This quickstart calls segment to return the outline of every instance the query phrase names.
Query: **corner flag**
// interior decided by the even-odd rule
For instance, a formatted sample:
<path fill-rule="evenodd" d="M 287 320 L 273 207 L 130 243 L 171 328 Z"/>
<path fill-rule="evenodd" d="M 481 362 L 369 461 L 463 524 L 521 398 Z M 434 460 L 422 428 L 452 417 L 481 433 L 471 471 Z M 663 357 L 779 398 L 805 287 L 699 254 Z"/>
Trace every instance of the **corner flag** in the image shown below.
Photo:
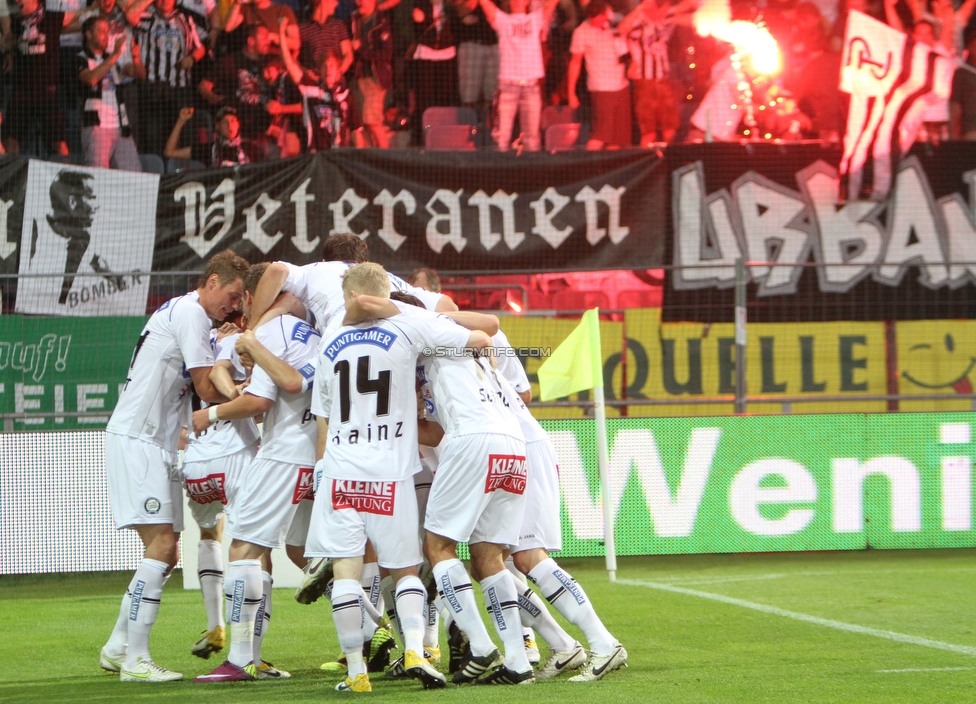
<path fill-rule="evenodd" d="M 538 374 L 541 400 L 546 401 L 567 396 L 572 393 L 597 387 L 603 387 L 602 356 L 599 327 L 599 309 L 595 308 L 585 312 L 578 326 L 539 367 Z"/>

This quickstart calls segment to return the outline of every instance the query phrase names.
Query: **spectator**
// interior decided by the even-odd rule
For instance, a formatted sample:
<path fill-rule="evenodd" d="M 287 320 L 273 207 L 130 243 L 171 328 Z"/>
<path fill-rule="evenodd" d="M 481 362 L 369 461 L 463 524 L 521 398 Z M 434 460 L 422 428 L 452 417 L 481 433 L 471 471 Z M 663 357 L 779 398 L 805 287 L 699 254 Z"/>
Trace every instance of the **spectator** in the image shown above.
<path fill-rule="evenodd" d="M 626 42 L 616 35 L 610 25 L 612 10 L 605 0 L 591 0 L 586 8 L 587 20 L 574 31 L 571 46 L 571 58 L 568 70 L 569 106 L 574 109 L 578 107 L 577 86 L 584 58 L 586 62 L 587 76 L 587 87 L 590 92 L 593 110 L 592 128 L 586 149 L 595 150 L 606 146 L 615 147 L 630 146 L 632 139 L 632 131 L 630 89 L 620 57 L 627 54 Z"/>
<path fill-rule="evenodd" d="M 416 113 L 420 118 L 428 107 L 457 105 L 458 78 L 457 73 L 457 17 L 454 7 L 441 0 L 415 0 L 413 15 L 417 35 L 416 48 L 412 54 L 414 62 Z M 423 144 L 422 119 L 415 121 L 414 139 L 417 145 Z"/>
<path fill-rule="evenodd" d="M 660 5 L 657 0 L 643 0 L 618 26 L 618 34 L 627 39 L 631 60 L 627 75 L 632 80 L 634 108 L 641 135 L 641 146 L 648 146 L 659 141 L 671 141 L 679 125 L 678 110 L 672 85 L 668 46 L 675 29 L 672 8 L 666 0 Z"/>
<path fill-rule="evenodd" d="M 199 94 L 211 105 L 233 107 L 238 120 L 242 137 L 263 147 L 262 152 L 267 153 L 267 142 L 266 133 L 271 124 L 271 116 L 266 108 L 268 89 L 263 76 L 271 42 L 269 34 L 263 24 L 249 26 L 247 33 L 247 43 L 240 51 L 222 57 L 216 66 L 214 75 L 201 81 L 198 87 Z"/>
<path fill-rule="evenodd" d="M 183 108 L 167 140 L 164 152 L 165 157 L 185 160 L 192 159 L 210 167 L 225 167 L 251 163 L 256 152 L 255 147 L 250 141 L 242 138 L 240 132 L 240 122 L 234 107 L 223 107 L 217 113 L 215 123 L 215 131 L 212 144 L 197 144 L 185 147 L 178 147 L 183 127 L 193 118 L 194 108 Z"/>
<path fill-rule="evenodd" d="M 132 63 L 133 59 L 130 52 L 133 34 L 125 13 L 116 0 L 98 0 L 77 14 L 66 27 L 66 31 L 80 31 L 85 21 L 93 17 L 100 17 L 108 23 L 109 33 L 107 47 L 114 47 L 119 36 L 124 38 L 123 52 L 118 61 L 118 65 L 123 66 Z M 119 72 L 116 90 L 120 103 L 125 105 L 131 135 L 136 144 L 142 143 L 138 134 L 139 118 L 139 105 L 138 82 L 134 76 Z"/>
<path fill-rule="evenodd" d="M 457 35 L 458 40 L 457 55 L 458 81 L 461 105 L 473 108 L 478 114 L 481 123 L 491 105 L 498 86 L 499 60 L 498 37 L 488 21 L 477 0 L 458 0 L 456 10 L 459 19 Z"/>
<path fill-rule="evenodd" d="M 430 268 L 418 268 L 413 271 L 410 276 L 409 283 L 418 288 L 437 293 L 441 293 L 441 284 L 439 276 L 435 270 Z"/>
<path fill-rule="evenodd" d="M 7 120 L 8 150 L 12 153 L 44 158 L 57 154 L 67 157 L 68 149 L 64 142 L 57 92 L 59 69 L 59 37 L 65 21 L 65 13 L 48 11 L 39 0 L 16 0 L 21 12 L 14 20 L 11 34 L 7 38 L 8 61 L 12 61 L 11 77 L 12 91 L 11 103 Z"/>
<path fill-rule="evenodd" d="M 358 10 L 352 15 L 352 47 L 355 55 L 356 75 L 356 96 L 362 123 L 366 129 L 366 135 L 372 146 L 386 149 L 389 144 L 389 134 L 385 124 L 384 105 L 386 93 L 392 85 L 392 52 L 393 40 L 388 14 L 377 8 L 376 0 L 357 0 Z"/>
<path fill-rule="evenodd" d="M 271 120 L 266 134 L 271 144 L 276 145 L 279 158 L 286 158 L 298 155 L 301 151 L 302 139 L 298 136 L 302 129 L 301 123 L 302 107 L 302 96 L 295 81 L 289 76 L 281 57 L 273 57 L 265 64 L 263 77 L 268 89 L 268 93 L 265 108 Z M 283 57 L 290 52 L 282 52 Z"/>
<path fill-rule="evenodd" d="M 545 66 L 544 97 L 552 105 L 562 104 L 567 98 L 568 93 L 566 84 L 568 63 L 572 34 L 578 24 L 578 9 L 575 0 L 559 0 L 555 11 L 549 25 L 548 38 L 544 44 L 547 50 L 544 54 Z"/>
<path fill-rule="evenodd" d="M 558 0 L 547 0 L 543 8 L 528 12 L 528 0 L 510 0 L 512 15 L 498 9 L 491 0 L 479 0 L 489 22 L 498 34 L 500 63 L 497 108 L 497 119 L 494 134 L 499 151 L 509 151 L 515 115 L 519 111 L 523 146 L 530 151 L 537 151 L 541 148 L 540 123 L 542 103 L 541 82 L 544 76 L 542 49 L 542 39 Z"/>
<path fill-rule="evenodd" d="M 83 38 L 80 28 L 74 29 L 71 25 L 71 21 L 78 13 L 86 8 L 86 0 L 58 0 L 56 7 L 58 11 L 64 12 L 64 23 L 59 39 L 59 73 L 57 94 L 64 138 L 69 150 L 69 160 L 73 163 L 82 164 L 81 128 L 80 85 L 74 72 L 76 55 L 83 49 Z"/>
<path fill-rule="evenodd" d="M 326 55 L 333 52 L 341 56 L 340 70 L 343 74 L 352 66 L 353 54 L 349 33 L 345 23 L 335 17 L 334 14 L 338 4 L 337 0 L 317 0 L 313 6 L 311 21 L 299 25 L 301 48 L 298 59 L 301 66 L 319 69 Z"/>
<path fill-rule="evenodd" d="M 86 20 L 81 30 L 85 39 L 84 48 L 75 58 L 77 80 L 86 88 L 82 91 L 83 103 L 81 139 L 85 165 L 134 171 L 142 171 L 138 152 L 131 135 L 127 113 L 117 89 L 123 74 L 138 78 L 145 78 L 145 69 L 140 58 L 141 49 L 133 38 L 127 48 L 125 34 L 116 35 L 111 53 L 106 55 L 111 34 L 108 22 L 97 14 Z M 120 59 L 128 47 L 129 63 L 120 64 Z"/>
<path fill-rule="evenodd" d="M 976 31 L 970 31 L 967 36 L 966 47 L 966 64 L 969 69 L 961 68 L 956 70 L 953 77 L 950 103 L 952 138 L 970 141 L 976 140 L 976 72 Z"/>
<path fill-rule="evenodd" d="M 245 29 L 257 25 L 263 25 L 267 30 L 272 43 L 268 52 L 269 56 L 276 56 L 280 54 L 280 43 L 278 30 L 282 20 L 287 22 L 290 41 L 296 45 L 300 42 L 297 19 L 294 11 L 286 4 L 277 3 L 270 0 L 251 0 L 245 1 L 242 5 L 243 22 Z"/>
<path fill-rule="evenodd" d="M 289 75 L 297 85 L 302 97 L 302 115 L 300 135 L 303 150 L 314 152 L 349 144 L 349 136 L 352 125 L 350 104 L 351 94 L 343 78 L 342 59 L 336 51 L 331 51 L 324 56 L 315 72 L 306 71 L 287 53 L 282 56 Z M 282 25 L 282 34 L 286 31 Z"/>
<path fill-rule="evenodd" d="M 205 55 L 205 48 L 200 42 L 195 23 L 189 15 L 177 8 L 175 0 L 155 0 L 151 10 L 140 15 L 137 29 L 143 55 L 142 60 L 146 70 L 146 80 L 140 84 L 140 134 L 144 142 L 139 147 L 141 153 L 162 154 L 165 143 L 165 135 L 180 113 L 180 108 L 191 104 L 191 69 Z M 127 17 L 132 24 L 134 13 L 129 10 Z"/>

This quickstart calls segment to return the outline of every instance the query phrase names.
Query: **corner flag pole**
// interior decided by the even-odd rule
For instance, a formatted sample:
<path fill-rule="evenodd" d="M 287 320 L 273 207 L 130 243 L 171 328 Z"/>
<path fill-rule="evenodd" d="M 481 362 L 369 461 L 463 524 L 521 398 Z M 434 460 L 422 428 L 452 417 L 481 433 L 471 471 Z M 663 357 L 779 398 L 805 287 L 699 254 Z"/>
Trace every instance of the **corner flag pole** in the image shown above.
<path fill-rule="evenodd" d="M 605 551 L 606 567 L 611 582 L 615 582 L 617 568 L 615 542 L 614 516 L 613 503 L 611 497 L 609 474 L 608 469 L 609 463 L 608 440 L 606 426 L 606 416 L 604 391 L 602 382 L 594 387 L 594 412 L 596 428 L 598 452 L 598 462 L 603 510 Z"/>

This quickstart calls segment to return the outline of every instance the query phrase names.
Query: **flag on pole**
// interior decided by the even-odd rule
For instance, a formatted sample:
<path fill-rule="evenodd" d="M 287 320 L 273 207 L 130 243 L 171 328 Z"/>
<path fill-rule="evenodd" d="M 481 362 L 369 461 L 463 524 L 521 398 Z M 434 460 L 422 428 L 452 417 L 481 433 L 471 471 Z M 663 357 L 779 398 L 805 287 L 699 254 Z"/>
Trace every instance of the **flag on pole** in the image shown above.
<path fill-rule="evenodd" d="M 553 352 L 538 369 L 541 401 L 546 401 L 567 396 L 573 393 L 598 387 L 603 387 L 602 356 L 599 326 L 599 309 L 595 308 L 585 312 L 578 326 Z"/>
<path fill-rule="evenodd" d="M 842 177 L 840 198 L 859 199 L 863 186 L 869 185 L 872 200 L 882 201 L 886 198 L 891 186 L 893 166 L 911 146 L 916 137 L 925 112 L 930 106 L 949 97 L 955 62 L 942 48 L 915 42 L 903 33 L 858 11 L 850 11 L 847 21 L 839 89 L 851 95 L 844 145 L 844 151 L 839 170 Z M 873 164 L 871 184 L 865 184 L 865 167 L 870 157 Z"/>

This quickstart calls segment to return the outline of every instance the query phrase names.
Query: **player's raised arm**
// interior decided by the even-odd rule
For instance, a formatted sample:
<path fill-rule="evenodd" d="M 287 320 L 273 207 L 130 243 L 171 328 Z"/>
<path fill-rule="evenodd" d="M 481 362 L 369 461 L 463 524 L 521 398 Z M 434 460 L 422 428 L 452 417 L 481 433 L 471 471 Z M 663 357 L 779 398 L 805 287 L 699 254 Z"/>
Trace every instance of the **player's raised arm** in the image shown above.
<path fill-rule="evenodd" d="M 259 283 L 254 295 L 251 310 L 252 328 L 256 328 L 266 320 L 262 320 L 264 315 L 273 305 L 281 292 L 283 286 L 288 277 L 289 271 L 287 266 L 281 262 L 274 262 L 268 266 Z"/>
<path fill-rule="evenodd" d="M 274 402 L 273 400 L 246 393 L 238 396 L 234 400 L 207 408 L 198 410 L 193 413 L 193 428 L 198 435 L 217 422 L 223 420 L 235 420 L 253 417 L 266 412 L 271 408 Z"/>
<path fill-rule="evenodd" d="M 233 399 L 238 396 L 237 386 L 232 377 L 234 369 L 233 364 L 228 360 L 221 359 L 216 361 L 209 375 L 209 379 L 217 391 L 227 399 Z"/>
<path fill-rule="evenodd" d="M 499 329 L 499 321 L 497 317 L 493 315 L 479 313 L 471 311 L 458 311 L 454 312 L 442 313 L 447 317 L 453 320 L 460 325 L 470 330 L 480 330 L 491 336 L 495 335 Z"/>
<path fill-rule="evenodd" d="M 248 330 L 239 337 L 235 344 L 238 354 L 249 354 L 256 365 L 263 369 L 279 388 L 288 393 L 295 394 L 300 393 L 304 390 L 305 378 L 301 373 L 269 351 L 255 336 L 252 330 Z"/>

